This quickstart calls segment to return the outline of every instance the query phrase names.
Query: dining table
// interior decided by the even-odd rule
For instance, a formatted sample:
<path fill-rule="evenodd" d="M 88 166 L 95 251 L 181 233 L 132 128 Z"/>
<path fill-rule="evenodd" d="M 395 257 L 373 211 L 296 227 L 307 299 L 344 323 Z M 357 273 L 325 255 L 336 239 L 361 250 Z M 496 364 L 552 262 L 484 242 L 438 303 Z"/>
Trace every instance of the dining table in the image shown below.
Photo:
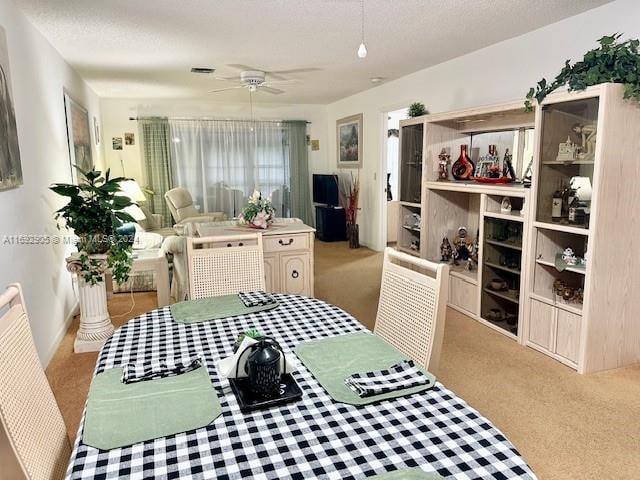
<path fill-rule="evenodd" d="M 173 319 L 170 307 L 159 308 L 134 318 L 116 331 L 99 353 L 94 375 L 130 363 L 154 361 L 164 358 L 201 358 L 220 402 L 222 414 L 205 427 L 110 450 L 100 450 L 82 443 L 85 409 L 67 471 L 67 479 L 102 479 L 121 478 L 144 479 L 361 479 L 405 469 L 418 468 L 426 472 L 435 472 L 445 479 L 536 479 L 535 475 L 517 450 L 499 429 L 440 382 L 427 391 L 365 405 L 352 405 L 334 401 L 292 351 L 300 343 L 318 339 L 368 331 L 362 324 L 342 309 L 317 299 L 293 295 L 273 294 L 279 305 L 271 310 L 194 323 L 179 323 Z M 216 362 L 232 354 L 237 335 L 252 329 L 275 339 L 287 355 L 295 359 L 296 371 L 293 375 L 304 395 L 297 401 L 243 414 L 228 381 L 216 371 Z"/>

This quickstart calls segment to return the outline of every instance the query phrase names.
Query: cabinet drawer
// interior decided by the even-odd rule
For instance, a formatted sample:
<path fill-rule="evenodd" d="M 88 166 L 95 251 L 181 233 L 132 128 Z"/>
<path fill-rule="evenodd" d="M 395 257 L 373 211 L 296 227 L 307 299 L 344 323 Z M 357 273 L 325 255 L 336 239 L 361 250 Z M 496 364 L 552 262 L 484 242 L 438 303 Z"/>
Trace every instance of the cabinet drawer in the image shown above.
<path fill-rule="evenodd" d="M 284 254 L 280 255 L 280 288 L 283 293 L 298 295 L 311 296 L 310 261 L 310 255 L 307 253 L 299 254 Z"/>
<path fill-rule="evenodd" d="M 581 316 L 558 308 L 557 313 L 556 340 L 555 353 L 577 364 L 580 341 Z"/>
<path fill-rule="evenodd" d="M 553 350 L 552 348 L 555 308 L 552 306 L 531 298 L 530 307 L 529 332 L 528 337 L 529 341 L 549 351 Z"/>
<path fill-rule="evenodd" d="M 478 287 L 458 277 L 450 276 L 449 279 L 449 294 L 448 303 L 474 315 L 478 315 Z"/>
<path fill-rule="evenodd" d="M 309 250 L 309 235 L 304 233 L 300 234 L 280 235 L 273 235 L 263 236 L 263 249 L 265 253 L 275 253 L 284 251 L 305 250 Z"/>

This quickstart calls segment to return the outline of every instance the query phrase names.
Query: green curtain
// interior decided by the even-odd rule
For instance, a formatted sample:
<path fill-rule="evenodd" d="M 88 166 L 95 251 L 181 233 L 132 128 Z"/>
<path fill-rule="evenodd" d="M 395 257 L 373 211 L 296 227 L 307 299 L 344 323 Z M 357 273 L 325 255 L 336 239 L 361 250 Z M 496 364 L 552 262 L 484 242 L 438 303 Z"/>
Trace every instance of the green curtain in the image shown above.
<path fill-rule="evenodd" d="M 155 193 L 150 196 L 149 208 L 153 213 L 162 215 L 164 226 L 173 225 L 173 220 L 165 201 L 164 194 L 173 187 L 172 172 L 170 160 L 170 132 L 168 118 L 153 118 L 139 119 L 140 138 L 142 142 L 143 158 L 146 175 L 147 186 Z"/>
<path fill-rule="evenodd" d="M 312 206 L 311 201 L 308 148 L 306 138 L 306 121 L 293 121 L 285 123 L 288 131 L 289 145 L 290 175 L 290 207 L 291 217 L 300 218 L 307 225 L 313 226 Z"/>

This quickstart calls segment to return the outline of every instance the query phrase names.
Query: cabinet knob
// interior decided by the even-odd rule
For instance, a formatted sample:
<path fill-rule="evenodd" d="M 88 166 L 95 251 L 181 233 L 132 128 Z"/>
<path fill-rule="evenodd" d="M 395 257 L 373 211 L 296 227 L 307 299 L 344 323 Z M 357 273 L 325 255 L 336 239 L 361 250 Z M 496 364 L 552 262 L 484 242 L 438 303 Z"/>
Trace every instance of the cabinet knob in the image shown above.
<path fill-rule="evenodd" d="M 299 272 L 297 270 L 293 270 L 291 274 L 292 278 L 297 279 L 299 276 Z"/>
<path fill-rule="evenodd" d="M 232 244 L 231 243 L 227 243 L 227 247 L 232 247 Z"/>
<path fill-rule="evenodd" d="M 292 244 L 294 240 L 293 238 L 290 238 L 288 242 L 285 242 L 281 239 L 279 239 L 279 244 L 282 246 L 287 246 Z"/>
<path fill-rule="evenodd" d="M 239 245 L 240 247 L 244 246 L 243 242 L 240 242 Z"/>

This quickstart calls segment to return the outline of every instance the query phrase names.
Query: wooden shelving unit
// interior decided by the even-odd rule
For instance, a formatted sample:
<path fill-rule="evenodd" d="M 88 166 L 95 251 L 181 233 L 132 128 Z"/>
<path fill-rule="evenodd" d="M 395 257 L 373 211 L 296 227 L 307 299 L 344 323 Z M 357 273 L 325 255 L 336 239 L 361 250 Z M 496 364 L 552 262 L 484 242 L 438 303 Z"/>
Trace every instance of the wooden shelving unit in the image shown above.
<path fill-rule="evenodd" d="M 536 142 L 533 185 L 531 194 L 533 222 L 528 226 L 530 240 L 526 256 L 526 282 L 524 343 L 583 373 L 622 367 L 640 362 L 640 323 L 637 318 L 640 307 L 638 263 L 628 240 L 640 234 L 640 218 L 630 213 L 627 207 L 637 205 L 640 200 L 640 190 L 637 185 L 637 153 L 640 149 L 640 108 L 634 103 L 623 100 L 623 85 L 601 84 L 577 93 L 559 93 L 548 96 L 536 110 Z M 569 183 L 574 178 L 591 187 L 575 194 L 590 211 L 589 218 L 579 225 L 571 224 L 563 208 L 561 218 L 552 218 L 552 197 L 560 185 Z M 559 145 L 570 135 L 575 143 L 581 144 L 581 138 L 573 132 L 576 125 L 586 125 L 597 130 L 593 155 L 573 162 L 563 162 L 556 159 Z M 587 257 L 587 265 L 568 266 L 560 273 L 555 266 L 555 257 L 569 246 L 580 257 Z M 553 286 L 557 279 L 572 287 L 583 289 L 583 303 L 575 300 L 566 301 L 556 294 Z"/>

